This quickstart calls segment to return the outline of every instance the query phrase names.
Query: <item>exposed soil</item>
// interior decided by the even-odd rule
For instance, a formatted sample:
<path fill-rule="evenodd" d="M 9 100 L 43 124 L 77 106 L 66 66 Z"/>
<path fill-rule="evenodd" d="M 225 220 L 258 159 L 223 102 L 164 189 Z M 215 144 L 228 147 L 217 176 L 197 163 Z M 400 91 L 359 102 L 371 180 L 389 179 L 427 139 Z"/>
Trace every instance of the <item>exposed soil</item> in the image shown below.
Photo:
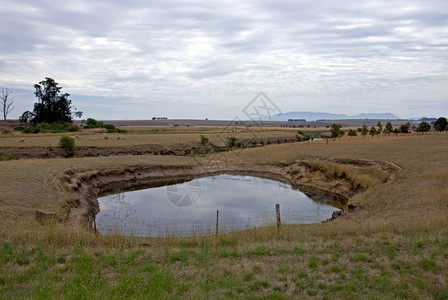
<path fill-rule="evenodd" d="M 226 173 L 227 174 L 252 175 L 282 181 L 297 187 L 313 200 L 330 204 L 342 209 L 346 212 L 355 210 L 355 206 L 349 202 L 351 197 L 361 191 L 359 187 L 355 186 L 346 178 L 329 178 L 320 172 L 308 167 L 304 161 L 297 161 L 290 164 L 280 166 L 266 165 L 219 165 L 204 167 L 198 165 L 192 166 L 133 166 L 120 170 L 71 170 L 66 172 L 63 179 L 64 185 L 69 189 L 76 191 L 79 198 L 71 204 L 69 219 L 75 223 L 84 223 L 91 224 L 99 211 L 98 196 L 121 192 L 127 190 L 148 188 L 183 182 L 194 178 Z M 398 166 L 385 162 L 370 161 L 349 159 L 350 160 L 330 160 L 338 163 L 360 168 L 367 166 L 377 168 L 387 174 L 387 180 L 391 180 L 398 171 Z M 291 172 L 291 167 L 294 164 L 302 166 L 299 171 Z M 319 158 L 313 158 L 313 160 L 326 161 Z"/>

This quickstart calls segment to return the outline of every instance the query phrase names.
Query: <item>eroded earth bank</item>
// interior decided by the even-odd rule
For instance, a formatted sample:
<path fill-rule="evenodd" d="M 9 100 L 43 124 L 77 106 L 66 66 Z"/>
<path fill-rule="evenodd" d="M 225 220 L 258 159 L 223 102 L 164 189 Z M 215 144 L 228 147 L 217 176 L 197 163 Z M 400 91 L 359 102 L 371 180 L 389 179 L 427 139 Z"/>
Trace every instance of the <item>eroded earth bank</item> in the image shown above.
<path fill-rule="evenodd" d="M 75 224 L 91 224 L 99 210 L 99 205 L 97 200 L 99 196 L 131 190 L 162 186 L 170 184 L 180 183 L 195 178 L 221 174 L 248 175 L 267 178 L 289 183 L 303 192 L 309 197 L 316 201 L 330 204 L 343 209 L 338 214 L 339 216 L 354 212 L 361 207 L 351 199 L 358 193 L 363 192 L 376 186 L 391 181 L 399 170 L 398 166 L 388 162 L 351 159 L 330 159 L 316 157 L 305 160 L 299 160 L 289 163 L 277 165 L 263 165 L 233 164 L 204 166 L 200 164 L 183 166 L 149 165 L 135 165 L 122 168 L 101 170 L 95 169 L 74 169 L 65 172 L 62 180 L 65 187 L 77 193 L 78 199 L 70 203 L 69 220 Z"/>

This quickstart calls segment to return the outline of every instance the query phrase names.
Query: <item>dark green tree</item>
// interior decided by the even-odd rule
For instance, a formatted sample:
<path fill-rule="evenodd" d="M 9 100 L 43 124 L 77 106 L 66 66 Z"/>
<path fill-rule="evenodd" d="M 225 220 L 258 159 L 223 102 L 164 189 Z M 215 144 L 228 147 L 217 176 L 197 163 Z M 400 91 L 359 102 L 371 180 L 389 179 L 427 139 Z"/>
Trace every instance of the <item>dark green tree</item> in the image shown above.
<path fill-rule="evenodd" d="M 377 129 L 376 131 L 375 127 L 371 127 L 371 130 L 370 128 L 369 133 L 372 137 L 377 134 Z"/>
<path fill-rule="evenodd" d="M 331 133 L 331 137 L 334 139 L 341 136 L 341 128 L 340 126 L 336 124 L 332 124 L 330 131 Z"/>
<path fill-rule="evenodd" d="M 420 123 L 416 130 L 417 132 L 421 132 L 422 134 L 426 132 L 429 132 L 431 130 L 431 126 L 428 122 L 424 121 Z"/>
<path fill-rule="evenodd" d="M 71 104 L 71 100 L 67 98 L 71 95 L 67 93 L 62 94 L 61 91 L 62 87 L 58 86 L 54 79 L 46 77 L 45 80 L 34 85 L 35 90 L 34 94 L 38 98 L 38 102 L 34 104 L 34 108 L 33 112 L 26 111 L 22 114 L 21 121 L 29 121 L 33 123 L 43 123 L 41 122 L 52 123 L 61 121 L 64 122 L 72 122 L 72 108 L 74 110 L 73 115 L 76 117 L 82 117 L 82 112 L 76 110 Z"/>
<path fill-rule="evenodd" d="M 356 136 L 357 136 L 357 131 L 353 129 L 349 129 L 348 134 L 349 137 Z"/>
<path fill-rule="evenodd" d="M 362 131 L 361 132 L 363 136 L 366 136 L 369 132 L 367 125 L 364 123 L 362 127 Z"/>
<path fill-rule="evenodd" d="M 392 125 L 390 121 L 389 120 L 386 124 L 384 131 L 386 133 L 392 133 L 394 130 Z"/>
<path fill-rule="evenodd" d="M 400 133 L 405 134 L 409 133 L 410 126 L 409 122 L 406 124 L 400 125 Z"/>
<path fill-rule="evenodd" d="M 448 122 L 446 118 L 444 117 L 439 117 L 434 124 L 434 129 L 438 131 L 442 131 L 446 130 L 447 126 L 448 126 Z"/>
<path fill-rule="evenodd" d="M 382 133 L 383 131 L 383 126 L 381 122 L 379 121 L 377 124 L 378 129 L 376 130 L 376 134 L 378 134 L 378 135 Z"/>

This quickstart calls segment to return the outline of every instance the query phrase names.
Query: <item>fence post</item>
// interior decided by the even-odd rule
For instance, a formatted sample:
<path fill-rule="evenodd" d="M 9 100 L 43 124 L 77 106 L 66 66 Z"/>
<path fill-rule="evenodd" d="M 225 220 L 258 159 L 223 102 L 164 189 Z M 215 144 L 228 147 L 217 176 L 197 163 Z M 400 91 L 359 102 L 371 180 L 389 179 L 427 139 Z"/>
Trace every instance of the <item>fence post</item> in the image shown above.
<path fill-rule="evenodd" d="M 98 234 L 96 223 L 96 217 L 94 217 L 93 222 L 95 235 L 99 235 Z"/>
<path fill-rule="evenodd" d="M 276 215 L 277 223 L 277 227 L 279 230 L 281 225 L 280 212 L 280 204 L 276 204 Z"/>
<path fill-rule="evenodd" d="M 218 231 L 219 227 L 218 226 L 219 214 L 219 210 L 217 210 L 216 217 L 216 235 L 218 235 Z"/>

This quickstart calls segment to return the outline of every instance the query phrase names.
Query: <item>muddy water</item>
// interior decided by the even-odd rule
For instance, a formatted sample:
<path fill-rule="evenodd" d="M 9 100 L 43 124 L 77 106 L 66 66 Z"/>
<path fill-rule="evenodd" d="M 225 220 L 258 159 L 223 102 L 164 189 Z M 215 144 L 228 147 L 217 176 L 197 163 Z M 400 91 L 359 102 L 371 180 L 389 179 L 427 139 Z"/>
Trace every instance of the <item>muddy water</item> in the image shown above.
<path fill-rule="evenodd" d="M 116 234 L 140 236 L 185 236 L 215 233 L 218 222 L 218 232 L 226 232 L 276 224 L 276 214 L 275 205 L 280 203 L 281 220 L 282 224 L 297 224 L 321 222 L 330 218 L 337 208 L 327 204 L 315 202 L 299 190 L 290 185 L 277 181 L 256 177 L 221 174 L 219 175 L 195 179 L 178 184 L 121 193 L 99 198 L 100 211 L 97 215 L 96 222 L 97 230 L 103 234 Z"/>

